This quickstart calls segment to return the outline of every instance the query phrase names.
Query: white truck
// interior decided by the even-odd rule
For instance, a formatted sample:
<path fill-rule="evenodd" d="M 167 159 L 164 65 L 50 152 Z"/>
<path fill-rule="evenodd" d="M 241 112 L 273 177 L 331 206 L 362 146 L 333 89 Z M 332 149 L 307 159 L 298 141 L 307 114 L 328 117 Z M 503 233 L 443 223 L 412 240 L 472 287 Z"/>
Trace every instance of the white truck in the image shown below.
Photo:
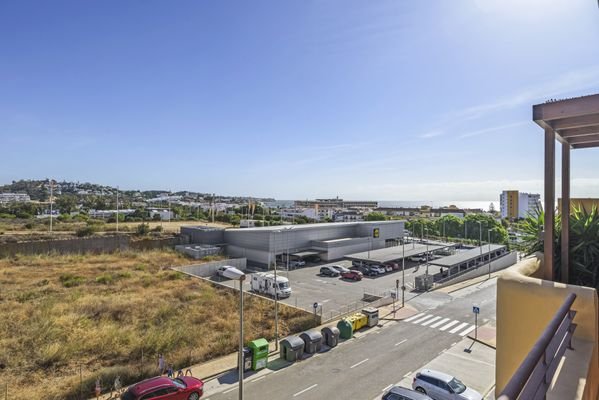
<path fill-rule="evenodd" d="M 275 292 L 278 296 L 278 298 L 288 298 L 291 294 L 291 289 L 287 278 L 280 276 L 276 276 L 276 283 L 274 274 L 270 273 L 261 272 L 259 273 L 255 273 L 251 275 L 251 283 L 250 281 L 251 290 L 257 293 L 268 295 L 275 298 Z"/>

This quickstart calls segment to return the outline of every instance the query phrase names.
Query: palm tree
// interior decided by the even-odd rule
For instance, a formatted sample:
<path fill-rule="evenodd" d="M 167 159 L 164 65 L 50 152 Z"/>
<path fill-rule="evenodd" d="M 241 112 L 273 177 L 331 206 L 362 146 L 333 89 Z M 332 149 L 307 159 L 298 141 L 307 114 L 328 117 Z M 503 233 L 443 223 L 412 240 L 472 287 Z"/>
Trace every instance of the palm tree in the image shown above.
<path fill-rule="evenodd" d="M 569 283 L 586 286 L 593 287 L 599 290 L 599 213 L 596 206 L 589 212 L 582 208 L 576 206 L 570 217 L 570 260 Z M 544 248 L 543 244 L 544 212 L 538 209 L 526 217 L 519 225 L 523 240 L 523 248 L 528 256 L 538 251 L 542 252 Z M 557 280 L 561 280 L 561 217 L 558 213 L 555 220 L 554 235 L 554 275 Z"/>

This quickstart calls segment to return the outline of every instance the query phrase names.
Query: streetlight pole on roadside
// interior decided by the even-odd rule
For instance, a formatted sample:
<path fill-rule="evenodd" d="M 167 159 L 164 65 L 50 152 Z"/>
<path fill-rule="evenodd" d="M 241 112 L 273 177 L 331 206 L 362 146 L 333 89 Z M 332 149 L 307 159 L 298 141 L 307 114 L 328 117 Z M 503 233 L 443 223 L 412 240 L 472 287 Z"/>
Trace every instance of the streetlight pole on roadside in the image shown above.
<path fill-rule="evenodd" d="M 429 267 L 429 257 L 428 238 L 428 228 L 425 229 L 427 235 L 426 246 L 426 264 L 425 281 L 425 285 L 428 291 L 428 287 Z"/>
<path fill-rule="evenodd" d="M 402 243 L 402 308 L 404 307 L 405 289 L 405 240 L 403 240 Z"/>
<path fill-rule="evenodd" d="M 277 258 L 276 249 L 276 233 L 281 233 L 281 230 L 273 231 L 274 237 L 273 243 L 274 261 L 274 287 L 275 309 L 275 350 L 278 350 L 279 342 L 279 333 L 278 329 L 279 325 L 278 320 L 278 292 L 277 269 L 277 261 L 276 256 Z"/>
<path fill-rule="evenodd" d="M 489 259 L 488 277 L 490 280 L 491 276 L 491 245 L 490 234 L 493 229 L 488 229 L 488 239 L 489 253 L 488 251 Z"/>
<path fill-rule="evenodd" d="M 232 267 L 233 268 L 227 268 L 222 274 L 227 278 L 239 281 L 240 292 L 239 305 L 239 338 L 238 361 L 238 369 L 239 383 L 238 381 L 239 389 L 239 400 L 243 400 L 243 386 L 244 374 L 243 351 L 244 343 L 243 320 L 243 283 L 246 276 L 244 272 L 236 268 Z"/>
<path fill-rule="evenodd" d="M 482 223 L 481 221 L 477 221 L 479 225 L 479 245 L 480 249 L 481 261 L 484 261 L 483 257 L 482 240 Z"/>
<path fill-rule="evenodd" d="M 50 233 L 52 233 L 53 223 L 53 180 L 50 180 L 50 223 L 49 227 Z"/>
<path fill-rule="evenodd" d="M 118 234 L 119 230 L 119 188 L 117 185 L 116 198 L 116 231 Z"/>

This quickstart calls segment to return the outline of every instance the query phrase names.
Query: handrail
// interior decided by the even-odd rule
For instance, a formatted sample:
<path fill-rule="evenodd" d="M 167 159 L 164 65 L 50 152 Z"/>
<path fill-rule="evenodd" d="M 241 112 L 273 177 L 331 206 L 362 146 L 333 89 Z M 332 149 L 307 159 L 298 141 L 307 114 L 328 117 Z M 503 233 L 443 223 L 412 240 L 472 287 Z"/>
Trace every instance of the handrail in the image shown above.
<path fill-rule="evenodd" d="M 572 317 L 571 307 L 576 298 L 576 293 L 570 293 L 567 297 L 530 351 L 503 390 L 497 400 L 514 400 L 518 398 L 524 389 L 529 379 L 542 358 L 546 353 L 546 351 L 555 335 L 566 317 Z M 572 331 L 570 327 L 564 337 L 567 337 Z M 561 341 L 562 337 L 557 339 Z"/>

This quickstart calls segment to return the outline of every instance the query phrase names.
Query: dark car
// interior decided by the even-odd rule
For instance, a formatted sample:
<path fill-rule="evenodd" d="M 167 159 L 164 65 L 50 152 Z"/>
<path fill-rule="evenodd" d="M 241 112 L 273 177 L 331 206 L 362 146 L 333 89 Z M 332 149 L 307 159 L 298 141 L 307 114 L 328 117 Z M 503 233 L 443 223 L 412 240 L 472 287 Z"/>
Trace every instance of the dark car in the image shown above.
<path fill-rule="evenodd" d="M 363 276 L 362 272 L 361 272 L 357 270 L 349 270 L 346 272 L 342 272 L 341 275 L 342 278 L 357 281 L 362 280 Z"/>
<path fill-rule="evenodd" d="M 330 266 L 324 266 L 320 268 L 320 274 L 324 276 L 327 276 L 336 277 L 340 275 L 339 271 Z"/>
<path fill-rule="evenodd" d="M 161 399 L 168 400 L 198 400 L 203 394 L 203 389 L 204 383 L 199 379 L 189 376 L 180 377 L 175 379 L 161 376 L 159 377 L 150 378 L 130 386 L 121 396 L 121 400 L 132 400 Z"/>
<path fill-rule="evenodd" d="M 428 396 L 410 389 L 399 386 L 394 386 L 382 396 L 382 400 L 433 400 Z"/>
<path fill-rule="evenodd" d="M 349 272 L 349 269 L 343 266 L 339 265 L 332 265 L 331 267 L 338 271 L 340 273 Z"/>

